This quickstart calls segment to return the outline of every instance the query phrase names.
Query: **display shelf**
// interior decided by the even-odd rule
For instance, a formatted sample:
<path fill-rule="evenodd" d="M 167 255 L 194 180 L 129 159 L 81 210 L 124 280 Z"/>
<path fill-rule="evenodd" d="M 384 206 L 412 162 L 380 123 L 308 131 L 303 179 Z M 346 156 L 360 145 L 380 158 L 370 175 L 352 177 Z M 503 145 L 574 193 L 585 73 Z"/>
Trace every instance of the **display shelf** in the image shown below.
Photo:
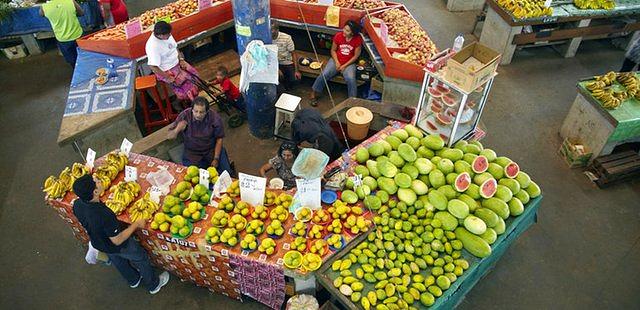
<path fill-rule="evenodd" d="M 301 1 L 279 0 L 270 0 L 270 7 L 272 17 L 301 23 L 305 22 L 309 24 L 325 26 L 327 24 L 326 13 L 329 6 L 315 3 L 309 3 Z M 339 28 L 345 27 L 347 21 L 352 20 L 358 22 L 368 14 L 384 9 L 390 6 L 395 6 L 399 4 L 392 2 L 385 2 L 386 6 L 370 10 L 360 10 L 340 7 Z"/>

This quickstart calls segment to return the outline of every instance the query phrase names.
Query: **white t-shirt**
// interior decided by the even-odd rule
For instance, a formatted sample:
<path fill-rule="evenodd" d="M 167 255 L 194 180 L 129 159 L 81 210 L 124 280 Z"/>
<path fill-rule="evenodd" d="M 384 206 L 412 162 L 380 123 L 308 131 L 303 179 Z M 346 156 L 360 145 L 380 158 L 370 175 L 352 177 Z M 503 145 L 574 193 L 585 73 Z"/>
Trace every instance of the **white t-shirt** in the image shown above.
<path fill-rule="evenodd" d="M 160 40 L 152 33 L 147 42 L 145 48 L 148 59 L 147 64 L 151 66 L 157 66 L 163 71 L 167 71 L 179 64 L 179 55 L 175 39 L 171 36 L 166 40 Z"/>

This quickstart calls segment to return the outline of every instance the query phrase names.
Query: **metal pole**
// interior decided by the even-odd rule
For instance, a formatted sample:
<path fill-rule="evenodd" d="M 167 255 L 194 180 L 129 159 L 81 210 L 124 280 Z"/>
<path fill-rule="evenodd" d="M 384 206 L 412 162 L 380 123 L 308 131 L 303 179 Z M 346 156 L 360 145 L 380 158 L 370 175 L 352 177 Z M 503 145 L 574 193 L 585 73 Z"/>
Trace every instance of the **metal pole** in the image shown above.
<path fill-rule="evenodd" d="M 245 51 L 246 47 L 252 40 L 260 40 L 266 44 L 272 44 L 270 21 L 270 4 L 269 0 L 232 0 L 238 52 L 241 56 Z M 273 137 L 275 122 L 276 85 L 264 83 L 251 83 L 248 90 L 244 95 L 247 109 L 247 116 L 251 134 L 260 139 L 265 139 Z"/>

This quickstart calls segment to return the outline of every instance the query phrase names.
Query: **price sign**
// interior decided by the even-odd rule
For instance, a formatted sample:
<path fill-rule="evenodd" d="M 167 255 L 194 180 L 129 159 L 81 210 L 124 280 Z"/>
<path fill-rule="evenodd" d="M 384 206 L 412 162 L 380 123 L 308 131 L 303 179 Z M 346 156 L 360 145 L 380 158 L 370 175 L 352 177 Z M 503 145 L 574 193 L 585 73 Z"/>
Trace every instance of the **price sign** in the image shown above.
<path fill-rule="evenodd" d="M 125 166 L 125 181 L 129 182 L 138 180 L 137 179 L 137 168 L 132 166 Z"/>
<path fill-rule="evenodd" d="M 124 138 L 120 147 L 121 152 L 125 154 L 128 157 L 133 145 L 127 138 Z"/>
<path fill-rule="evenodd" d="M 314 210 L 321 209 L 321 182 L 320 178 L 310 180 L 296 179 L 297 191 L 296 195 L 301 207 L 308 207 Z"/>
<path fill-rule="evenodd" d="M 96 152 L 90 148 L 87 150 L 86 161 L 86 166 L 91 170 L 93 169 L 96 155 Z"/>
<path fill-rule="evenodd" d="M 162 193 L 162 192 L 159 187 L 153 186 L 152 186 L 149 191 L 150 195 L 150 199 L 156 203 L 160 203 L 160 197 Z"/>
<path fill-rule="evenodd" d="M 380 27 L 380 35 L 385 45 L 388 43 L 388 27 L 385 22 L 381 22 Z"/>
<path fill-rule="evenodd" d="M 262 205 L 264 201 L 264 197 L 266 188 L 266 178 L 258 177 L 242 173 L 239 173 L 239 183 L 241 200 L 245 201 L 252 205 Z"/>
<path fill-rule="evenodd" d="M 203 10 L 212 6 L 212 0 L 198 0 L 198 11 L 199 11 Z"/>
<path fill-rule="evenodd" d="M 551 6 L 552 0 L 547 0 L 544 2 L 544 6 L 547 8 Z"/>
<path fill-rule="evenodd" d="M 362 186 L 362 175 L 358 174 L 351 177 L 354 183 L 354 188 L 356 188 Z"/>
<path fill-rule="evenodd" d="M 318 0 L 318 4 L 323 5 L 329 6 L 333 6 L 334 1 L 332 0 Z"/>
<path fill-rule="evenodd" d="M 221 174 L 219 175 L 218 179 L 214 185 L 213 190 L 213 195 L 211 196 L 212 200 L 215 196 L 217 198 L 221 196 L 221 193 L 226 191 L 227 189 L 232 183 L 233 182 L 228 172 L 226 170 Z"/>
<path fill-rule="evenodd" d="M 199 183 L 207 188 L 209 188 L 209 178 L 210 176 L 208 170 L 200 168 L 199 171 Z"/>
<path fill-rule="evenodd" d="M 139 19 L 135 19 L 128 23 L 124 26 L 125 30 L 125 34 L 127 39 L 134 37 L 142 33 L 142 27 L 141 23 Z"/>

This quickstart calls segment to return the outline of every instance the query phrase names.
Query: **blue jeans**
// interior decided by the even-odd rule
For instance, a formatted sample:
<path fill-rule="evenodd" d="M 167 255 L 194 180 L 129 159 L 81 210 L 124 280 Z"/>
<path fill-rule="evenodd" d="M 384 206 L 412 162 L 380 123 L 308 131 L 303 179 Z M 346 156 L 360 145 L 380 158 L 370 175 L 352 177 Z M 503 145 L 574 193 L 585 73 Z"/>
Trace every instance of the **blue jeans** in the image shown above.
<path fill-rule="evenodd" d="M 78 45 L 74 39 L 73 41 L 63 42 L 58 41 L 57 43 L 58 47 L 64 58 L 66 62 L 70 64 L 71 66 L 75 68 L 76 61 L 77 57 L 77 49 Z"/>
<path fill-rule="evenodd" d="M 130 238 L 126 241 L 126 244 L 119 253 L 109 253 L 107 254 L 113 264 L 130 285 L 134 285 L 141 276 L 142 278 L 141 282 L 146 289 L 150 291 L 156 288 L 159 283 L 159 277 L 154 272 L 146 252 L 144 250 L 135 239 Z"/>
<path fill-rule="evenodd" d="M 317 93 L 322 93 L 325 85 L 322 75 L 328 81 L 335 77 L 338 73 L 336 65 L 333 59 L 331 58 L 323 70 L 321 75 L 317 77 L 312 87 L 313 91 Z M 356 64 L 351 64 L 342 71 L 342 75 L 346 82 L 348 90 L 348 97 L 357 97 L 356 69 Z"/>
<path fill-rule="evenodd" d="M 200 168 L 204 169 L 208 168 L 213 160 L 213 150 L 206 155 L 202 157 L 199 161 L 195 162 L 190 159 L 186 156 L 188 151 L 185 148 L 182 159 L 182 164 L 185 166 L 189 166 L 194 165 Z M 223 147 L 220 154 L 220 157 L 218 161 L 218 165 L 216 169 L 220 175 L 224 171 L 228 171 L 229 175 L 234 175 L 233 170 L 232 172 L 230 161 L 227 153 L 225 148 Z"/>

